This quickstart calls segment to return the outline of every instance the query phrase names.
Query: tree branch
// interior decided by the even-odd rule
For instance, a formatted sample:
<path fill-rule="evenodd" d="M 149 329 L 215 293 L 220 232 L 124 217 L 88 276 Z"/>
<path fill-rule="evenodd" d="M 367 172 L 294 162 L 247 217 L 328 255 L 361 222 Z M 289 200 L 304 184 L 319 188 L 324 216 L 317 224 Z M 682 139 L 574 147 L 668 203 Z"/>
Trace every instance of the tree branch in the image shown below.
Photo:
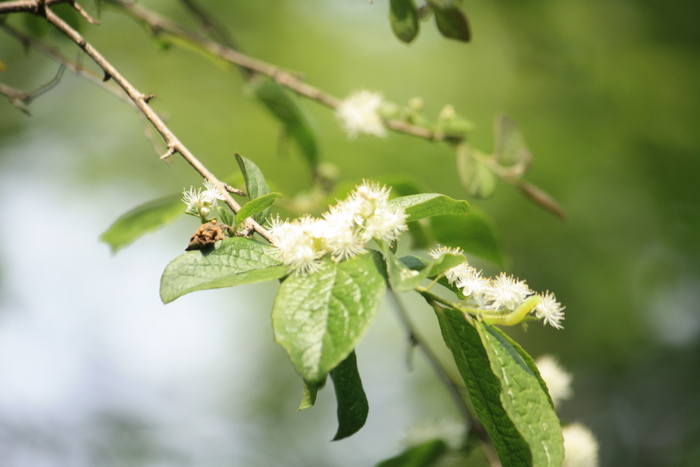
<path fill-rule="evenodd" d="M 46 20 L 59 30 L 82 49 L 104 72 L 106 77 L 113 79 L 126 93 L 134 104 L 162 136 L 168 149 L 167 155 L 178 153 L 203 177 L 218 187 L 225 197 L 225 201 L 236 214 L 242 208 L 228 193 L 223 183 L 199 161 L 175 135 L 147 103 L 153 96 L 144 94 L 139 91 L 104 57 L 77 32 L 47 7 L 40 8 L 44 5 L 41 0 L 35 0 L 37 14 L 45 16 Z M 269 232 L 249 217 L 244 223 L 242 234 L 247 236 L 255 232 L 271 242 L 271 237 Z"/>
<path fill-rule="evenodd" d="M 333 110 L 337 109 L 342 100 L 320 89 L 306 83 L 293 73 L 248 56 L 238 51 L 210 39 L 152 11 L 139 5 L 122 0 L 109 0 L 109 2 L 119 6 L 132 16 L 146 24 L 156 34 L 163 32 L 187 41 L 216 56 L 248 71 L 265 75 L 299 95 L 315 101 Z M 439 141 L 447 139 L 444 134 L 437 132 L 399 120 L 386 120 L 384 125 L 395 132 L 407 134 L 433 141 Z"/>

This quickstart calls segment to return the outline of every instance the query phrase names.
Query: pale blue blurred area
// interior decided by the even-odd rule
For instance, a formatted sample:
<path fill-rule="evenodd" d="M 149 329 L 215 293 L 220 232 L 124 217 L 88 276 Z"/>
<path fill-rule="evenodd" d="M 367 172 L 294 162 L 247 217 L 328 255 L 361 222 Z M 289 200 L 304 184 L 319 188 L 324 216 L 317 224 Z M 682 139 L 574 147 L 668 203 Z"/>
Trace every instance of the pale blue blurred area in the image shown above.
<path fill-rule="evenodd" d="M 537 290 L 552 290 L 568 309 L 563 332 L 537 325 L 508 331 L 532 354 L 554 353 L 574 375 L 574 399 L 563 404 L 562 420 L 584 422 L 599 436 L 602 466 L 693 466 L 699 464 L 700 408 L 696 397 L 700 359 L 700 254 L 699 127 L 700 37 L 695 23 L 698 7 L 687 0 L 665 7 L 651 1 L 539 1 L 465 3 L 475 35 L 469 45 L 443 40 L 428 22 L 415 43 L 407 47 L 391 37 L 385 2 L 330 1 L 202 2 L 222 20 L 248 54 L 303 73 L 307 81 L 341 98 L 359 89 L 377 90 L 399 105 L 421 95 L 432 117 L 448 102 L 478 127 L 469 140 L 486 152 L 492 148 L 491 119 L 501 110 L 515 117 L 536 159 L 528 179 L 552 194 L 566 209 L 570 219 L 564 224 L 527 202 L 513 188 L 501 184 L 494 199 L 473 203 L 492 216 L 515 272 Z M 202 182 L 183 161 L 161 162 L 144 132 L 146 125 L 134 110 L 104 90 L 66 72 L 58 87 L 30 104 L 31 118 L 0 101 L 0 466 L 348 466 L 371 465 L 400 451 L 402 434 L 413 424 L 455 415 L 450 398 L 418 354 L 412 372 L 406 367 L 406 337 L 387 304 L 358 349 L 359 367 L 371 406 L 367 426 L 350 439 L 331 443 L 336 427 L 332 385 L 322 390 L 316 407 L 296 413 L 302 387 L 283 350 L 273 342 L 269 316 L 276 284 L 194 293 L 162 306 L 157 293 L 162 269 L 185 248 L 197 222 L 184 218 L 113 255 L 97 238 L 120 215 L 139 204 Z M 257 104 L 238 75 L 178 46 L 162 51 L 128 17 L 105 10 L 101 26 L 84 26 L 85 35 L 142 91 L 157 93 L 152 103 L 184 143 L 220 177 L 235 172 L 234 151 L 256 162 L 276 188 L 290 196 L 309 186 L 305 165 L 295 148 L 280 151 L 278 124 Z M 323 159 L 340 167 L 346 183 L 401 172 L 422 178 L 433 190 L 463 198 L 449 147 L 394 134 L 383 140 L 367 137 L 349 141 L 326 108 L 302 101 L 318 130 Z M 57 65 L 0 33 L 0 59 L 8 66 L 0 81 L 23 90 L 35 89 L 55 76 Z M 406 295 L 412 317 L 445 361 L 449 360 L 430 309 Z M 194 22 L 173 2 L 142 2 L 193 26 Z M 45 39 L 73 58 L 79 56 L 73 46 L 50 35 Z"/>

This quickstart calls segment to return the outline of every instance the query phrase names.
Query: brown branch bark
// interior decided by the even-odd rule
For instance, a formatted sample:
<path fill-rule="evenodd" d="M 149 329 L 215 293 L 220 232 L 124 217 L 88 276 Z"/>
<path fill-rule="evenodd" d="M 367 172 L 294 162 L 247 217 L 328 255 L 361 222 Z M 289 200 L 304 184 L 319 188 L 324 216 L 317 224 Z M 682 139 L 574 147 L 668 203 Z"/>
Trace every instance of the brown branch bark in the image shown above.
<path fill-rule="evenodd" d="M 241 207 L 231 196 L 226 189 L 226 185 L 222 182 L 197 159 L 192 153 L 176 136 L 149 105 L 148 101 L 154 96 L 142 93 L 123 76 L 114 66 L 81 35 L 48 8 L 50 3 L 58 3 L 58 0 L 34 0 L 36 1 L 12 2 L 16 4 L 21 3 L 22 10 L 14 10 L 30 12 L 43 17 L 51 24 L 84 51 L 104 72 L 105 76 L 110 78 L 121 87 L 141 113 L 147 118 L 163 138 L 168 148 L 165 157 L 178 153 L 203 177 L 218 187 L 224 195 L 226 204 L 236 213 L 240 211 Z M 244 221 L 243 235 L 251 235 L 254 231 L 271 242 L 270 233 L 251 218 Z M 20 5 L 15 5 L 18 9 Z"/>

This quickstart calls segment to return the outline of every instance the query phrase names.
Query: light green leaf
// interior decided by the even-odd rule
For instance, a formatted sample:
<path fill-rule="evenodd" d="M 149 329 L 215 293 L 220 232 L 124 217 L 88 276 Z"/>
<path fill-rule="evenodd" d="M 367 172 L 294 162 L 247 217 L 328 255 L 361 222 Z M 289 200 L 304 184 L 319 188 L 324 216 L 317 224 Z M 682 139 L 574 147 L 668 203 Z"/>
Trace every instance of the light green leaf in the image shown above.
<path fill-rule="evenodd" d="M 444 37 L 465 42 L 469 42 L 471 38 L 471 33 L 468 21 L 464 12 L 458 8 L 454 7 L 452 8 L 434 8 L 434 12 L 437 26 L 439 30 Z"/>
<path fill-rule="evenodd" d="M 513 167 L 518 166 L 520 169 L 520 174 L 524 173 L 532 160 L 532 156 L 519 129 L 514 120 L 503 114 L 501 114 L 496 117 L 494 125 L 495 143 L 495 151 L 494 156 L 497 163 L 505 167 Z"/>
<path fill-rule="evenodd" d="M 496 233 L 495 227 L 491 223 L 487 216 L 479 209 L 472 207 L 471 214 L 467 216 L 444 216 L 431 218 L 430 222 L 436 242 L 445 246 L 462 248 L 466 253 L 475 255 L 493 262 L 506 268 L 507 262 Z"/>
<path fill-rule="evenodd" d="M 531 466 L 533 457 L 527 442 L 514 423 L 502 400 L 502 392 L 501 381 L 492 369 L 489 354 L 484 347 L 479 333 L 460 311 L 449 308 L 444 308 L 429 300 L 436 313 L 444 341 L 452 353 L 459 372 L 468 389 L 472 404 L 482 424 L 488 433 L 501 462 L 504 467 Z M 507 388 L 518 393 L 518 388 Z"/>
<path fill-rule="evenodd" d="M 530 447 L 533 467 L 560 467 L 563 461 L 564 452 L 562 431 L 559 420 L 553 408 L 548 392 L 537 370 L 533 371 L 534 363 L 531 358 L 523 358 L 524 350 L 513 346 L 513 342 L 495 327 L 477 322 L 476 327 L 488 355 L 492 372 L 499 378 L 501 387 L 500 399 L 509 417 Z"/>
<path fill-rule="evenodd" d="M 246 219 L 257 215 L 260 213 L 269 213 L 269 208 L 273 205 L 276 200 L 282 196 L 280 193 L 273 192 L 254 199 L 244 205 L 236 216 L 236 224 L 243 222 Z"/>
<path fill-rule="evenodd" d="M 252 84 L 256 96 L 265 106 L 284 126 L 287 133 L 295 140 L 311 167 L 315 168 L 318 163 L 318 144 L 310 120 L 295 98 L 281 86 L 267 78 L 258 77 Z"/>
<path fill-rule="evenodd" d="M 361 429 L 364 425 L 366 421 L 369 409 L 368 402 L 362 384 L 358 370 L 355 352 L 353 351 L 337 367 L 330 371 L 335 390 L 337 403 L 337 409 L 338 429 L 332 441 L 334 441 L 349 437 Z"/>
<path fill-rule="evenodd" d="M 256 164 L 236 153 L 235 157 L 245 181 L 246 185 L 246 189 L 249 200 L 253 200 L 264 196 L 270 193 L 270 189 L 261 171 Z M 265 209 L 254 216 L 254 219 L 259 222 L 263 222 L 265 218 L 269 215 L 269 209 Z"/>
<path fill-rule="evenodd" d="M 474 197 L 483 199 L 491 197 L 495 191 L 497 179 L 496 175 L 493 171 L 483 160 L 487 156 L 484 156 L 472 148 L 466 143 L 462 143 L 457 146 L 456 157 L 457 169 L 460 181 L 467 194 Z"/>
<path fill-rule="evenodd" d="M 273 307 L 272 322 L 275 341 L 286 350 L 295 369 L 307 381 L 313 383 L 322 381 L 328 373 L 347 357 L 361 339 L 371 324 L 381 303 L 386 288 L 386 278 L 381 255 L 373 251 L 339 263 L 324 260 L 322 269 L 307 276 L 296 274 L 290 275 L 281 285 Z"/>
<path fill-rule="evenodd" d="M 411 270 L 422 271 L 430 265 L 430 260 L 417 256 L 409 255 L 400 258 L 400 261 Z M 460 289 L 454 284 L 450 284 L 447 278 L 443 277 L 438 280 L 438 283 L 455 293 L 458 297 L 461 300 L 466 298 Z M 432 272 L 427 276 L 431 278 L 435 276 Z"/>
<path fill-rule="evenodd" d="M 181 194 L 168 196 L 154 200 L 139 206 L 122 215 L 100 236 L 101 240 L 109 245 L 113 253 L 126 246 L 141 236 L 171 222 L 180 216 L 184 214 L 185 207 L 181 201 Z"/>
<path fill-rule="evenodd" d="M 303 388 L 302 399 L 298 411 L 300 411 L 311 407 L 315 404 L 317 396 L 318 391 L 325 386 L 325 379 L 320 383 L 311 383 L 303 380 Z"/>
<path fill-rule="evenodd" d="M 273 248 L 246 238 L 238 237 L 225 239 L 212 251 L 198 250 L 188 252 L 174 259 L 165 269 L 161 278 L 160 294 L 163 302 L 168 303 L 185 294 L 196 291 L 269 281 L 283 277 L 287 274 L 288 268 L 273 258 L 270 253 Z"/>
<path fill-rule="evenodd" d="M 384 244 L 380 244 L 387 266 L 387 270 L 392 289 L 397 292 L 404 292 L 412 290 L 423 282 L 426 278 L 433 277 L 464 262 L 465 258 L 460 255 L 445 254 L 436 260 L 430 259 L 422 259 L 426 261 L 416 268 L 411 268 L 403 262 L 403 257 L 400 261 Z"/>
<path fill-rule="evenodd" d="M 463 0 L 427 0 L 427 3 L 435 8 L 440 9 L 452 8 L 460 6 Z"/>
<path fill-rule="evenodd" d="M 409 448 L 397 456 L 380 462 L 376 467 L 429 467 L 437 465 L 436 462 L 448 451 L 448 447 L 445 442 L 439 439 L 428 441 Z"/>
<path fill-rule="evenodd" d="M 419 31 L 418 12 L 413 0 L 390 0 L 390 21 L 392 29 L 397 38 L 406 43 L 410 43 L 415 39 Z"/>
<path fill-rule="evenodd" d="M 445 195 L 434 193 L 425 193 L 394 198 L 390 202 L 391 204 L 403 207 L 408 215 L 407 223 L 429 217 L 451 215 L 467 215 L 469 212 L 469 203 L 462 200 L 455 200 Z"/>

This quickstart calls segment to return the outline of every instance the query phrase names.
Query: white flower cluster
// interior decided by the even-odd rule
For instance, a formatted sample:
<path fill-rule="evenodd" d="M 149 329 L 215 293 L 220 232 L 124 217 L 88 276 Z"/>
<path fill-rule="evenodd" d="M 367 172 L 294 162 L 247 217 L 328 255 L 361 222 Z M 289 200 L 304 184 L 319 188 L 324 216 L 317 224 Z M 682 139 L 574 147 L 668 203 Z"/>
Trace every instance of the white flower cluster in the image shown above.
<path fill-rule="evenodd" d="M 555 408 L 559 406 L 562 400 L 571 398 L 572 394 L 571 384 L 573 376 L 562 368 L 556 358 L 550 355 L 541 355 L 535 362 L 542 378 L 545 382 Z"/>
<path fill-rule="evenodd" d="M 306 215 L 291 222 L 274 219 L 270 222 L 270 232 L 273 238 L 273 244 L 276 248 L 274 253 L 280 261 L 298 273 L 308 274 L 318 270 L 321 264 L 318 260 L 327 255 L 334 261 L 338 262 L 365 252 L 367 243 L 372 239 L 393 242 L 406 228 L 406 214 L 403 208 L 389 204 L 390 188 L 364 181 L 344 200 L 333 206 L 320 219 Z"/>
<path fill-rule="evenodd" d="M 449 282 L 459 288 L 467 299 L 467 303 L 486 312 L 503 312 L 512 311 L 519 307 L 527 298 L 535 294 L 525 282 L 503 273 L 494 278 L 482 277 L 482 271 L 470 266 L 467 261 L 447 271 L 445 276 Z M 544 323 L 560 329 L 564 326 L 560 323 L 564 318 L 563 308 L 550 291 L 543 294 L 536 294 L 542 299 L 532 310 L 537 318 L 542 319 Z M 439 247 L 428 252 L 436 260 L 445 254 L 463 255 L 462 249 L 457 248 Z"/>
<path fill-rule="evenodd" d="M 204 181 L 205 191 L 200 188 L 195 189 L 191 186 L 189 190 L 183 190 L 183 198 L 182 200 L 187 206 L 185 213 L 200 217 L 200 218 L 205 219 L 217 202 L 217 200 L 223 200 L 224 196 L 223 195 L 216 186 L 207 180 Z"/>
<path fill-rule="evenodd" d="M 352 140 L 360 134 L 368 134 L 383 137 L 386 135 L 386 129 L 379 114 L 379 110 L 383 102 L 383 96 L 379 93 L 375 93 L 368 91 L 360 91 L 351 95 L 341 102 L 336 111 L 336 115 L 345 131 Z"/>

